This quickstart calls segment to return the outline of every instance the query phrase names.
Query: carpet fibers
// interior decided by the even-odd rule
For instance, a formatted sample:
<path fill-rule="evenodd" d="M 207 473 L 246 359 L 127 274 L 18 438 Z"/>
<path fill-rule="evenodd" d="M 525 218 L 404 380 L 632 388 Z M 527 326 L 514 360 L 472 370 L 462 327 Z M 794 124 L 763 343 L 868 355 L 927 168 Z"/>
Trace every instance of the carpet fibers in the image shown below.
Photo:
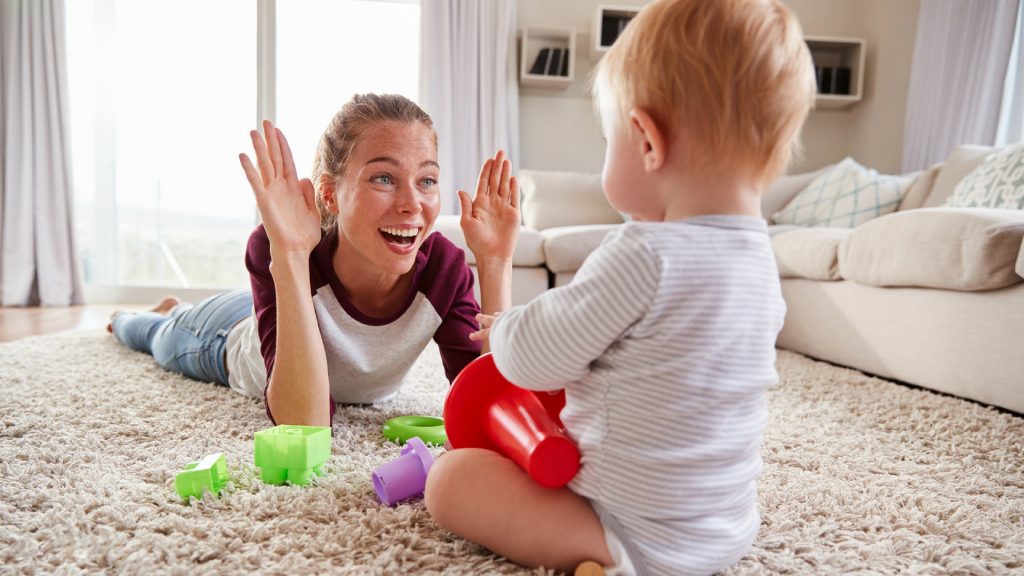
<path fill-rule="evenodd" d="M 379 428 L 387 418 L 405 414 L 440 414 L 446 383 L 435 348 L 427 349 L 397 397 L 374 406 L 339 408 L 335 420 L 332 457 L 325 466 L 326 474 L 307 487 L 263 485 L 252 462 L 252 434 L 269 425 L 260 402 L 161 370 L 149 357 L 123 348 L 105 333 L 68 333 L 0 344 L 0 572 L 4 573 L 353 574 L 545 574 L 516 566 L 436 527 L 420 501 L 391 508 L 377 502 L 370 481 L 370 471 L 397 456 L 400 448 L 384 441 Z M 1000 574 L 1024 570 L 1024 419 L 953 398 L 905 387 L 780 351 L 781 385 L 769 394 L 772 415 L 763 450 L 766 466 L 760 487 L 763 526 L 752 550 L 729 574 L 818 573 Z M 182 502 L 173 490 L 174 476 L 189 462 L 215 452 L 225 453 L 231 478 L 223 497 Z"/>

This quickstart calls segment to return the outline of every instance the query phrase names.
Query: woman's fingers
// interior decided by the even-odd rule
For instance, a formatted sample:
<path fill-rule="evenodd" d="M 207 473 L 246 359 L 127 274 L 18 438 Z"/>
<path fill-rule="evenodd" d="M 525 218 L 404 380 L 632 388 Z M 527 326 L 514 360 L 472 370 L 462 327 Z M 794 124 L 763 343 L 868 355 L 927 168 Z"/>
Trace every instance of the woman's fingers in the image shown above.
<path fill-rule="evenodd" d="M 461 190 L 457 190 L 457 194 L 460 204 L 460 213 L 462 222 L 465 222 L 472 217 L 472 200 L 467 192 Z"/>
<path fill-rule="evenodd" d="M 476 197 L 480 198 L 487 194 L 487 190 L 488 184 L 492 170 L 493 163 L 493 159 L 487 159 L 483 165 L 479 177 L 476 192 Z"/>
<path fill-rule="evenodd" d="M 274 168 L 273 176 L 275 177 L 282 174 L 283 170 L 282 165 L 283 163 L 281 149 L 278 138 L 276 134 L 277 130 L 269 120 L 264 120 L 263 124 L 265 139 L 266 139 L 270 160 Z"/>
<path fill-rule="evenodd" d="M 254 194 L 259 194 L 263 189 L 263 184 L 258 172 L 247 155 L 243 153 L 239 155 L 239 159 L 246 176 L 252 188 Z"/>
<path fill-rule="evenodd" d="M 311 211 L 316 211 L 315 190 L 310 179 L 304 178 L 299 183 L 307 208 Z"/>
<path fill-rule="evenodd" d="M 511 174 L 511 162 L 507 159 L 503 159 L 502 166 L 499 185 L 498 184 L 497 192 L 500 198 L 506 201 L 508 200 L 509 189 L 509 185 Z"/>
<path fill-rule="evenodd" d="M 514 176 L 510 176 L 510 193 L 509 204 L 514 208 L 519 209 L 519 192 L 518 179 Z"/>
<path fill-rule="evenodd" d="M 498 187 L 503 169 L 503 164 L 505 159 L 503 150 L 499 150 L 493 161 L 489 180 L 488 184 L 489 188 L 489 193 L 493 194 L 497 194 L 499 190 Z"/>
<path fill-rule="evenodd" d="M 282 131 L 275 128 L 275 132 L 282 158 L 282 174 L 286 179 L 291 178 L 295 178 L 297 175 L 293 158 L 290 148 Z"/>
<path fill-rule="evenodd" d="M 258 131 L 252 130 L 250 133 L 257 164 L 261 175 L 263 184 L 266 185 L 274 177 L 275 172 L 265 145 L 263 139 Z"/>

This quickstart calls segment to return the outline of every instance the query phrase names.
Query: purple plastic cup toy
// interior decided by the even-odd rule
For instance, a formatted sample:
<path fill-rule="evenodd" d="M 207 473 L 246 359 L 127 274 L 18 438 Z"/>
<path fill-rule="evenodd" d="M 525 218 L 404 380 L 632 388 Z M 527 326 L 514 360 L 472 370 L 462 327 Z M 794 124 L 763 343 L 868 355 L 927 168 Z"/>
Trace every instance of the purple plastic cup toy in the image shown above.
<path fill-rule="evenodd" d="M 421 439 L 417 437 L 411 437 L 403 448 L 399 457 L 375 470 L 372 476 L 373 485 L 378 498 L 387 505 L 394 505 L 399 502 L 422 494 L 425 488 L 427 475 L 434 461 L 434 457 Z"/>

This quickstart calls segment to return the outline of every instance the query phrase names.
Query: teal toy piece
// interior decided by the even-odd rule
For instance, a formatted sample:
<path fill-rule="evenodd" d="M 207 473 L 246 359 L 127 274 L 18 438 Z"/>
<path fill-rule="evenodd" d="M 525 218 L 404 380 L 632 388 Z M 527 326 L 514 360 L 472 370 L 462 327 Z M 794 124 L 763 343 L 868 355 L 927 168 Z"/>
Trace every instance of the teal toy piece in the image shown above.
<path fill-rule="evenodd" d="M 176 492 L 186 501 L 191 497 L 202 498 L 206 489 L 217 497 L 224 487 L 228 479 L 226 461 L 222 453 L 215 453 L 204 457 L 201 461 L 188 463 L 184 470 L 176 475 L 174 484 Z"/>
<path fill-rule="evenodd" d="M 261 468 L 261 477 L 264 482 L 270 484 L 282 484 L 286 481 L 296 485 L 306 485 L 314 474 L 318 476 L 322 474 L 322 464 L 327 461 L 331 454 L 331 436 L 329 427 L 286 425 L 281 425 L 256 432 L 254 436 L 254 446 L 255 466 Z"/>
<path fill-rule="evenodd" d="M 414 415 L 396 417 L 388 420 L 382 428 L 383 436 L 403 446 L 410 438 L 418 437 L 427 444 L 442 446 L 446 443 L 447 437 L 444 426 L 444 421 L 440 418 L 429 416 Z"/>

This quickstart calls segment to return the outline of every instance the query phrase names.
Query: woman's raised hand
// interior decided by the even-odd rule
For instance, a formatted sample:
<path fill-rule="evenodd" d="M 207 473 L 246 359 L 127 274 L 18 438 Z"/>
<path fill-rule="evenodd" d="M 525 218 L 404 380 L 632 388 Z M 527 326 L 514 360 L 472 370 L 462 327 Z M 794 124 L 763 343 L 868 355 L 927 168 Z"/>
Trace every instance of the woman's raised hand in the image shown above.
<path fill-rule="evenodd" d="M 258 171 L 245 153 L 238 156 L 254 194 L 273 252 L 281 253 L 302 252 L 308 255 L 319 242 L 321 238 L 320 218 L 315 205 L 313 186 L 309 179 L 298 179 L 290 149 L 282 132 L 269 121 L 263 121 L 264 137 L 254 130 L 250 132 L 257 164 Z"/>
<path fill-rule="evenodd" d="M 511 260 L 514 251 L 520 224 L 518 180 L 511 174 L 511 165 L 503 151 L 499 151 L 494 158 L 486 160 L 480 173 L 475 197 L 471 199 L 468 193 L 462 190 L 458 191 L 461 207 L 461 226 L 468 246 L 475 256 L 478 262 L 490 259 L 502 259 Z"/>

